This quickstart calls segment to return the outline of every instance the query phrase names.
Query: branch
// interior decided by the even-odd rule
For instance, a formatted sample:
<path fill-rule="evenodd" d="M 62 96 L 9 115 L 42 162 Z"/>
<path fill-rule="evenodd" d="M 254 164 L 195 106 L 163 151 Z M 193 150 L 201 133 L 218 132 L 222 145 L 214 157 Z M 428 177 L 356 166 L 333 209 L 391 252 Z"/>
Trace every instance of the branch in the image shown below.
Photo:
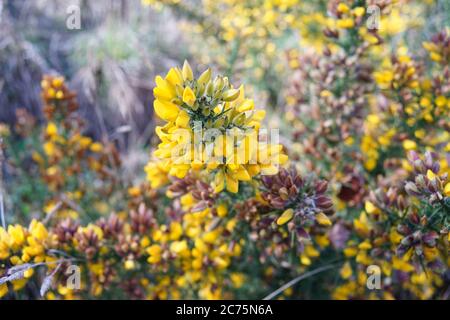
<path fill-rule="evenodd" d="M 337 266 L 339 264 L 333 264 L 329 265 L 323 266 L 311 271 L 305 273 L 295 278 L 282 286 L 264 298 L 262 299 L 265 300 L 270 300 L 274 298 L 278 295 L 297 283 L 305 279 L 317 274 L 333 268 Z"/>

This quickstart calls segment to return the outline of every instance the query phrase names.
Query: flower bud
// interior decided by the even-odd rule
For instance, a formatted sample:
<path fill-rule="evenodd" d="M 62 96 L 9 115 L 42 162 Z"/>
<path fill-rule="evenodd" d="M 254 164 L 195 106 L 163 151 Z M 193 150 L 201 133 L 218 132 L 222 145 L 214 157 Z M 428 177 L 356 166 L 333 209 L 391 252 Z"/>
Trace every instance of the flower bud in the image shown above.
<path fill-rule="evenodd" d="M 414 196 L 419 196 L 421 194 L 419 190 L 415 184 L 413 182 L 409 181 L 405 184 L 405 190 L 409 195 Z"/>

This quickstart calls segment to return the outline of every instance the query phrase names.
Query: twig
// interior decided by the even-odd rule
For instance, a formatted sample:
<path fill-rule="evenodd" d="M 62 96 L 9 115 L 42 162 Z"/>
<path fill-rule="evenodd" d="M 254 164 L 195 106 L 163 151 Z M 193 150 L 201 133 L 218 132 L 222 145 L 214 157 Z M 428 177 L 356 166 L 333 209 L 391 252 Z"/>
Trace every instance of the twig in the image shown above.
<path fill-rule="evenodd" d="M 270 300 L 274 298 L 275 297 L 300 281 L 301 281 L 312 276 L 325 271 L 333 268 L 337 266 L 339 264 L 333 264 L 329 265 L 323 266 L 311 271 L 305 273 L 295 278 L 282 286 L 264 298 L 262 299 L 265 300 Z"/>
<path fill-rule="evenodd" d="M 51 210 L 47 215 L 43 221 L 43 223 L 45 226 L 48 222 L 53 216 L 61 207 L 63 203 L 62 201 L 59 201 Z"/>

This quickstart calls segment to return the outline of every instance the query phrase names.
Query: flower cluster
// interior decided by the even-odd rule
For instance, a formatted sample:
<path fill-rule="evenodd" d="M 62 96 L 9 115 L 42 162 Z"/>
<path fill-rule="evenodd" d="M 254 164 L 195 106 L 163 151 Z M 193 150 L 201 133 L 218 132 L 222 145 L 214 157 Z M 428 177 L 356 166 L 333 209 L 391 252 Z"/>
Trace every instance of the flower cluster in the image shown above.
<path fill-rule="evenodd" d="M 444 64 L 446 31 L 441 32 L 423 45 L 433 61 L 431 65 L 411 53 L 406 46 L 390 47 L 389 35 L 379 30 L 367 30 L 367 15 L 357 16 L 366 6 L 348 1 L 331 1 L 328 7 L 333 16 L 328 21 L 324 33 L 325 41 L 320 54 L 300 53 L 290 50 L 287 55 L 294 72 L 287 93 L 288 112 L 287 119 L 292 125 L 293 145 L 289 150 L 291 159 L 299 159 L 305 171 L 314 171 L 327 178 L 334 193 L 336 217 L 327 237 L 333 247 L 342 254 L 345 262 L 340 271 L 342 282 L 334 291 L 332 297 L 338 299 L 362 298 L 366 299 L 417 298 L 426 299 L 438 297 L 447 284 L 448 220 L 446 187 L 448 168 L 448 67 Z M 379 291 L 370 290 L 367 285 L 368 276 L 374 265 L 383 281 Z M 397 10 L 393 4 L 387 2 L 380 9 L 386 17 Z M 425 154 L 423 161 L 416 153 L 411 156 L 411 163 L 407 159 L 407 153 L 412 150 Z M 293 217 L 288 209 L 285 218 Z"/>
<path fill-rule="evenodd" d="M 8 292 L 9 283 L 14 291 L 19 291 L 25 286 L 34 273 L 34 269 L 42 265 L 47 265 L 48 269 L 54 269 L 58 261 L 55 256 L 50 256 L 47 250 L 55 240 L 48 232 L 45 226 L 40 222 L 33 220 L 27 229 L 20 225 L 9 225 L 7 230 L 0 227 L 0 260 L 7 263 L 0 265 L 0 298 L 4 297 Z"/>
<path fill-rule="evenodd" d="M 83 215 L 91 215 L 96 216 L 108 210 L 106 202 L 101 201 L 103 197 L 111 197 L 120 182 L 113 171 L 120 166 L 120 160 L 115 146 L 110 143 L 101 143 L 84 134 L 85 128 L 84 120 L 76 113 L 78 106 L 75 93 L 69 90 L 62 77 L 46 76 L 42 81 L 42 98 L 44 105 L 44 111 L 47 121 L 45 129 L 42 134 L 42 147 L 32 153 L 33 160 L 37 163 L 40 177 L 46 185 L 52 196 L 45 199 L 45 213 L 63 217 Z M 103 182 L 97 188 L 95 184 L 87 182 L 96 180 Z M 90 208 L 88 204 L 94 203 L 95 208 Z"/>
<path fill-rule="evenodd" d="M 346 282 L 337 288 L 334 294 L 335 298 L 347 299 L 368 296 L 372 298 L 382 298 L 386 299 L 414 297 L 424 299 L 428 299 L 439 293 L 441 289 L 448 285 L 445 274 L 448 267 L 447 255 L 448 251 L 448 195 L 444 194 L 443 188 L 434 192 L 421 195 L 413 182 L 406 182 L 404 188 L 391 187 L 381 187 L 374 191 L 366 201 L 364 211 L 352 222 L 358 238 L 352 237 L 347 240 L 346 246 L 343 252 L 346 257 L 350 257 L 355 260 L 347 262 L 341 269 L 341 276 Z M 437 177 L 442 174 L 438 162 L 433 162 L 432 154 L 427 153 L 423 161 L 415 154 L 411 154 L 411 164 L 417 168 L 416 175 L 417 181 L 426 180 L 429 185 L 433 181 L 438 181 L 446 185 L 446 174 L 442 175 L 443 182 Z M 385 279 L 380 285 L 382 290 L 378 292 L 368 292 L 364 287 L 359 285 L 367 279 L 366 268 L 372 265 L 379 265 L 379 274 Z M 441 202 L 435 204 L 433 199 L 437 192 L 440 196 Z M 434 180 L 428 180 L 423 171 L 428 172 L 428 176 Z M 412 194 L 412 198 L 407 197 Z"/>
<path fill-rule="evenodd" d="M 207 70 L 196 79 L 189 64 L 185 62 L 182 69 L 172 68 L 164 78 L 157 76 L 156 80 L 154 108 L 157 115 L 168 123 L 163 126 L 156 127 L 156 132 L 161 141 L 154 155 L 165 161 L 161 164 L 171 175 L 183 179 L 190 170 L 200 170 L 205 169 L 214 175 L 214 186 L 215 192 L 221 192 L 226 185 L 227 191 L 234 193 L 238 192 L 240 181 L 250 181 L 256 174 L 277 174 L 277 165 L 285 163 L 288 159 L 282 152 L 282 146 L 260 142 L 259 132 L 260 122 L 265 115 L 264 111 L 256 111 L 253 100 L 245 98 L 243 85 L 238 89 L 233 88 L 227 77 L 218 76 L 212 79 L 211 70 Z"/>
<path fill-rule="evenodd" d="M 293 167 L 289 170 L 283 169 L 277 176 L 267 176 L 262 178 L 263 185 L 268 191 L 262 193 L 262 197 L 268 204 L 271 208 L 285 210 L 277 221 L 280 226 L 290 221 L 291 219 L 300 221 L 299 226 L 310 220 L 315 220 L 320 224 L 327 225 L 331 225 L 331 222 L 325 214 L 332 214 L 332 201 L 325 194 L 327 187 L 327 181 L 315 181 L 312 186 L 310 181 L 306 181 L 298 174 Z M 301 234 L 302 230 L 296 230 Z"/>

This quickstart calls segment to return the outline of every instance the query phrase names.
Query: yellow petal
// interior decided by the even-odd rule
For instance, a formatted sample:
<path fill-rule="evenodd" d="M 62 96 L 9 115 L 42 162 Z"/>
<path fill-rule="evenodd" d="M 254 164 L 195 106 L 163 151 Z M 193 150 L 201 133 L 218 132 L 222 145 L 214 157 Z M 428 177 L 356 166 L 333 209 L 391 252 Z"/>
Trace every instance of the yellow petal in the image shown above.
<path fill-rule="evenodd" d="M 446 184 L 444 190 L 445 195 L 449 197 L 450 197 L 450 182 Z"/>
<path fill-rule="evenodd" d="M 53 122 L 49 122 L 46 129 L 46 133 L 48 136 L 52 136 L 57 135 L 58 131 L 58 129 L 55 123 Z"/>
<path fill-rule="evenodd" d="M 155 81 L 157 86 L 155 87 L 153 91 L 154 95 L 157 99 L 160 99 L 169 101 L 173 99 L 176 95 L 175 90 L 171 84 L 160 76 L 156 76 Z"/>
<path fill-rule="evenodd" d="M 251 178 L 249 174 L 245 168 L 241 166 L 238 170 L 238 171 L 233 174 L 234 178 L 241 181 L 247 181 L 251 180 Z"/>
<path fill-rule="evenodd" d="M 217 213 L 219 217 L 225 217 L 227 215 L 228 211 L 227 206 L 224 204 L 220 204 L 217 208 Z"/>
<path fill-rule="evenodd" d="M 327 226 L 331 226 L 331 221 L 324 213 L 320 212 L 314 217 L 316 217 L 316 221 L 321 225 Z"/>
<path fill-rule="evenodd" d="M 351 277 L 353 272 L 351 266 L 349 262 L 346 262 L 342 268 L 341 267 L 340 274 L 343 279 L 347 279 Z"/>
<path fill-rule="evenodd" d="M 254 101 L 249 99 L 248 99 L 244 101 L 243 102 L 237 109 L 239 112 L 243 112 L 251 110 L 255 109 L 254 108 Z"/>
<path fill-rule="evenodd" d="M 183 92 L 183 102 L 192 107 L 194 104 L 196 100 L 196 99 L 195 95 L 193 91 L 190 87 L 186 87 Z"/>
<path fill-rule="evenodd" d="M 204 85 L 210 81 L 211 77 L 211 69 L 208 68 L 206 71 L 201 74 L 197 81 L 198 84 L 200 85 Z"/>
<path fill-rule="evenodd" d="M 403 145 L 404 149 L 409 151 L 410 150 L 415 150 L 417 147 L 417 145 L 415 141 L 411 140 L 405 140 L 404 142 L 403 140 Z"/>
<path fill-rule="evenodd" d="M 370 201 L 366 201 L 365 204 L 365 209 L 367 213 L 372 214 L 376 212 L 377 211 L 377 207 L 372 203 Z"/>
<path fill-rule="evenodd" d="M 261 174 L 264 175 L 273 175 L 277 174 L 279 170 L 278 167 L 277 167 L 273 165 L 262 165 L 260 166 L 261 170 Z"/>
<path fill-rule="evenodd" d="M 178 68 L 171 68 L 168 73 L 166 77 L 166 79 L 171 85 L 175 87 L 178 85 L 182 86 L 183 82 L 182 74 Z"/>
<path fill-rule="evenodd" d="M 154 108 L 157 115 L 162 119 L 168 121 L 175 121 L 178 115 L 179 111 L 179 110 L 178 106 L 172 103 L 167 101 L 155 100 L 154 103 Z"/>
<path fill-rule="evenodd" d="M 188 80 L 191 81 L 193 80 L 193 72 L 187 60 L 185 60 L 183 65 L 182 72 L 183 79 L 186 81 Z"/>
<path fill-rule="evenodd" d="M 214 192 L 217 193 L 221 192 L 224 188 L 224 175 L 223 171 L 220 171 L 216 173 L 214 181 Z"/>
<path fill-rule="evenodd" d="M 285 154 L 279 154 L 278 157 L 278 163 L 281 165 L 285 164 L 285 162 L 286 164 L 288 160 L 288 156 Z"/>
<path fill-rule="evenodd" d="M 293 218 L 294 213 L 293 209 L 289 208 L 290 209 L 285 210 L 282 214 L 277 220 L 277 224 L 279 225 L 283 225 L 288 222 Z"/>
<path fill-rule="evenodd" d="M 261 171 L 261 169 L 259 165 L 253 164 L 251 165 L 247 165 L 246 168 L 248 172 L 252 177 L 260 173 Z"/>
<path fill-rule="evenodd" d="M 427 171 L 427 178 L 430 180 L 432 180 L 436 178 L 436 176 L 433 171 L 432 172 L 429 168 Z"/>
<path fill-rule="evenodd" d="M 265 110 L 259 110 L 254 113 L 253 118 L 254 120 L 259 121 L 263 120 L 265 118 L 266 112 Z"/>
<path fill-rule="evenodd" d="M 188 126 L 190 118 L 187 112 L 183 110 L 181 111 L 180 111 L 176 120 L 176 125 L 181 128 L 185 128 Z"/>
<path fill-rule="evenodd" d="M 239 95 L 240 91 L 237 89 L 229 89 L 223 93 L 222 99 L 227 102 L 229 102 L 235 100 Z"/>
<path fill-rule="evenodd" d="M 237 193 L 238 191 L 239 184 L 238 180 L 233 178 L 231 175 L 227 174 L 226 177 L 226 185 L 227 191 L 231 192 L 232 193 Z"/>

